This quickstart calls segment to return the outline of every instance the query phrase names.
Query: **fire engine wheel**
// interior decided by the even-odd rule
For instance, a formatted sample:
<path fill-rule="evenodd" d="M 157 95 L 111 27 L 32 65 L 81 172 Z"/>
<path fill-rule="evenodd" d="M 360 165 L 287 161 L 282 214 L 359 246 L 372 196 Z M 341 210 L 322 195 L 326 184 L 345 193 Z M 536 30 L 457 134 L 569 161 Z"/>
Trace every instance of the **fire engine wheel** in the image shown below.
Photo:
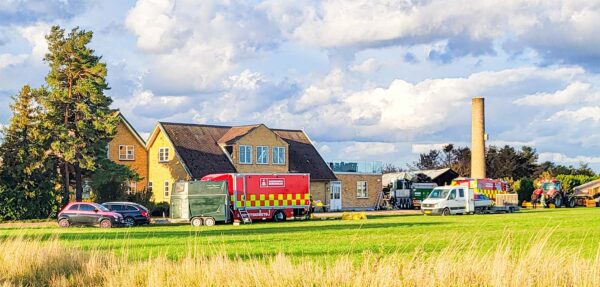
<path fill-rule="evenodd" d="M 444 210 L 443 208 L 442 215 L 445 216 L 451 215 L 450 214 L 450 210 L 449 208 L 445 208 Z"/>
<path fill-rule="evenodd" d="M 69 223 L 68 219 L 64 218 L 62 219 L 60 219 L 58 223 L 60 227 L 65 228 L 70 226 L 70 221 Z"/>
<path fill-rule="evenodd" d="M 211 217 L 209 217 L 204 219 L 204 225 L 207 226 L 214 226 L 215 224 L 215 219 Z"/>
<path fill-rule="evenodd" d="M 279 210 L 275 212 L 273 216 L 273 220 L 276 222 L 281 222 L 286 220 L 286 216 L 284 212 L 280 210 Z"/>
<path fill-rule="evenodd" d="M 203 225 L 203 221 L 202 218 L 194 217 L 196 218 L 192 218 L 190 222 L 192 226 L 197 226 L 195 227 L 201 226 Z"/>

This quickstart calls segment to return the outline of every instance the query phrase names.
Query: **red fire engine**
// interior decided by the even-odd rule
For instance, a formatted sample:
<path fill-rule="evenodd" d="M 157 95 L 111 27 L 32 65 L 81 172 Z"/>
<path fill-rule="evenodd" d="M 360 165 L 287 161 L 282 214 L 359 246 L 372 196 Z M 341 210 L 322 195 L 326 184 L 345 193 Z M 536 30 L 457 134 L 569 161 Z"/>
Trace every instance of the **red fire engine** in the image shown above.
<path fill-rule="evenodd" d="M 226 174 L 213 174 L 202 177 L 201 181 L 226 181 L 232 210 L 234 219 L 238 219 L 245 223 L 252 222 L 252 220 L 265 220 L 272 219 L 275 221 L 283 221 L 287 218 L 307 216 L 310 206 L 310 174 L 269 174 L 247 173 L 228 173 Z"/>

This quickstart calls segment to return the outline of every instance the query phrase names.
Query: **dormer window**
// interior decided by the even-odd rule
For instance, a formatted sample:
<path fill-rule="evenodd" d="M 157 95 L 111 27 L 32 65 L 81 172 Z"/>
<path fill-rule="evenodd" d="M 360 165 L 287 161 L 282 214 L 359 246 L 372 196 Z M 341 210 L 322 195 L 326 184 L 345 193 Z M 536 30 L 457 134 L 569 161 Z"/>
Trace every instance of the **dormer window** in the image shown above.
<path fill-rule="evenodd" d="M 269 162 L 269 147 L 267 146 L 258 146 L 256 147 L 257 153 L 256 151 L 257 158 L 256 162 L 258 163 L 256 164 L 268 164 Z"/>
<path fill-rule="evenodd" d="M 252 146 L 248 145 L 240 145 L 239 148 L 239 163 L 242 164 L 252 164 Z"/>

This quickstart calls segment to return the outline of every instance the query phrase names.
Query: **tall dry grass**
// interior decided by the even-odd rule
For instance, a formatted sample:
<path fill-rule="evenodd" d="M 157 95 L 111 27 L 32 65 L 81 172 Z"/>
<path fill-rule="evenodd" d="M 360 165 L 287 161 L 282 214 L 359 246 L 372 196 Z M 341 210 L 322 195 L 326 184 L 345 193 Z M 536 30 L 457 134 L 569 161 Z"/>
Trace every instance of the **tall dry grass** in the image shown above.
<path fill-rule="evenodd" d="M 239 286 L 243 285 L 252 286 L 600 286 L 600 252 L 595 258 L 585 257 L 577 253 L 568 253 L 558 247 L 551 247 L 548 243 L 549 234 L 535 239 L 538 243 L 518 252 L 512 251 L 509 237 L 494 250 L 483 255 L 476 251 L 467 251 L 451 246 L 438 253 L 428 253 L 416 250 L 410 254 L 383 254 L 365 253 L 362 259 L 357 262 L 350 257 L 342 257 L 327 264 L 317 264 L 309 258 L 294 264 L 289 257 L 282 255 L 260 259 L 233 259 L 223 255 L 207 257 L 191 254 L 180 260 L 171 260 L 161 257 L 141 261 L 132 261 L 124 256 L 117 256 L 99 251 L 84 251 L 67 247 L 57 240 L 42 241 L 33 239 L 15 238 L 5 240 L 0 243 L 0 285 L 7 286 Z"/>

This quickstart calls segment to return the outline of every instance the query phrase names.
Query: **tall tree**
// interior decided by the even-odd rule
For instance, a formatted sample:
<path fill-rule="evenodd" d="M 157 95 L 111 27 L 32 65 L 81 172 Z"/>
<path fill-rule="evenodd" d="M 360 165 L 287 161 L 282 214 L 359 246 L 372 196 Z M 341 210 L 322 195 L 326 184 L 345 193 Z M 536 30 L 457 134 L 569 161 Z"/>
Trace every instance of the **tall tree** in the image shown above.
<path fill-rule="evenodd" d="M 29 86 L 24 86 L 11 106 L 13 114 L 9 127 L 4 130 L 4 140 L 0 146 L 0 152 L 2 164 L 0 168 L 0 183 L 4 186 L 0 187 L 0 218 L 9 219 L 18 219 L 41 218 L 47 217 L 56 210 L 55 182 L 56 174 L 54 158 L 50 157 L 47 148 L 50 139 L 49 132 L 43 129 L 42 120 L 42 110 L 37 100 L 45 95 L 45 89 L 32 90 Z"/>
<path fill-rule="evenodd" d="M 75 173 L 75 199 L 80 202 L 83 193 L 82 170 L 94 170 L 96 165 L 95 161 L 98 153 L 105 152 L 105 146 L 116 131 L 117 114 L 109 108 L 112 99 L 103 93 L 109 88 L 106 82 L 106 66 L 88 45 L 92 39 L 93 33 L 75 28 L 65 37 L 65 30 L 57 26 L 53 26 L 50 33 L 46 36 L 49 53 L 44 57 L 51 67 L 46 79 L 50 92 L 43 103 L 47 111 L 46 118 L 46 123 L 52 131 L 53 138 L 51 144 L 52 151 L 61 163 L 61 171 L 63 178 L 63 202 L 68 202 L 71 169 Z"/>

